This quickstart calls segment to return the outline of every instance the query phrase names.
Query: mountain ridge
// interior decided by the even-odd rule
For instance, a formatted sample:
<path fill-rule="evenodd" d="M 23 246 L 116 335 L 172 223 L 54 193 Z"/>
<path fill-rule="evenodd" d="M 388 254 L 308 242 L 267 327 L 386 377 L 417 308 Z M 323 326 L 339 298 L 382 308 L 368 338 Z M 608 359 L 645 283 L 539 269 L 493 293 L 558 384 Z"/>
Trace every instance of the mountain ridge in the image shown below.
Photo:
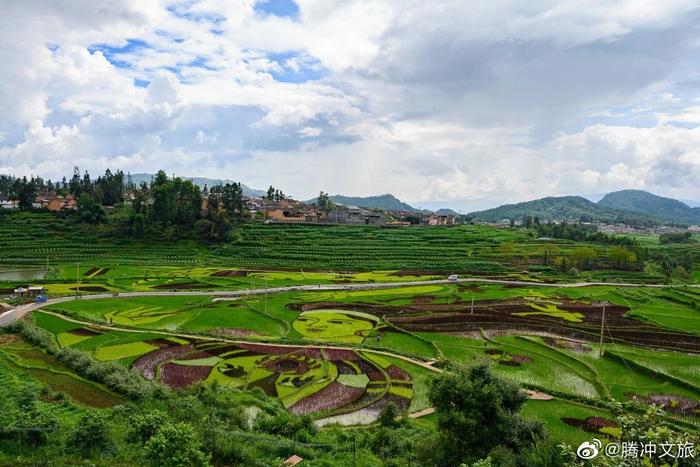
<path fill-rule="evenodd" d="M 638 213 L 650 216 L 666 222 L 686 224 L 693 224 L 700 223 L 700 208 L 693 208 L 682 202 L 672 198 L 664 197 L 640 190 L 631 190 L 627 189 L 609 193 L 604 196 L 597 204 L 600 206 L 608 207 Z"/>
<path fill-rule="evenodd" d="M 340 195 L 329 195 L 329 199 L 335 203 L 347 206 L 355 206 L 367 208 L 388 210 L 395 211 L 400 211 L 419 212 L 419 210 L 400 200 L 390 193 L 384 193 L 386 194 L 363 197 L 356 197 Z M 306 203 L 313 204 L 317 203 L 317 198 L 305 201 Z"/>
<path fill-rule="evenodd" d="M 539 218 L 541 222 L 555 221 L 597 222 L 612 223 L 624 223 L 634 225 L 650 225 L 657 224 L 658 220 L 640 213 L 611 208 L 600 205 L 580 196 L 562 196 L 560 197 L 547 197 L 524 202 L 504 205 L 494 208 L 470 213 L 469 216 L 476 219 L 494 222 L 498 222 L 504 219 L 519 220 L 527 216 Z"/>

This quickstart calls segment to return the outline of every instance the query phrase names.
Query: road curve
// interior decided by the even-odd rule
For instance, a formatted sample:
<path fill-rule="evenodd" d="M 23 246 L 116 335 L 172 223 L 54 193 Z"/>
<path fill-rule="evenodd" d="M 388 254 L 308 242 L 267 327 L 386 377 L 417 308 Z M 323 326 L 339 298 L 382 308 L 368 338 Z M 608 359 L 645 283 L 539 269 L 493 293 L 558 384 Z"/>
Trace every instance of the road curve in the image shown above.
<path fill-rule="evenodd" d="M 331 285 L 304 285 L 270 288 L 246 289 L 227 291 L 207 291 L 193 290 L 125 292 L 119 293 L 116 297 L 111 293 L 83 295 L 78 298 L 74 296 L 67 296 L 50 299 L 43 303 L 33 303 L 22 305 L 0 314 L 0 326 L 8 325 L 32 311 L 51 305 L 78 299 L 87 300 L 114 298 L 165 296 L 194 296 L 235 297 L 296 291 L 331 291 L 380 289 L 437 284 L 462 283 L 485 283 L 531 287 L 572 288 L 592 286 L 668 288 L 688 287 L 699 288 L 700 284 L 680 285 L 597 282 L 551 283 L 516 281 L 471 277 L 454 280 L 444 279 L 417 281 Z"/>

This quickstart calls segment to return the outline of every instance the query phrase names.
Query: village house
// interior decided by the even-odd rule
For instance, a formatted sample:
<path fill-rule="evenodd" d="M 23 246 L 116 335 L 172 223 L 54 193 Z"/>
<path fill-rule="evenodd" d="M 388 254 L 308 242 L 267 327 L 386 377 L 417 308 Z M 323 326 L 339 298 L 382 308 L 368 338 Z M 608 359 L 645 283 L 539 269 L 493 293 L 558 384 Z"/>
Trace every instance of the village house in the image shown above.
<path fill-rule="evenodd" d="M 376 211 L 365 209 L 355 206 L 344 206 L 338 205 L 335 210 L 328 214 L 328 218 L 329 222 L 342 224 L 363 225 L 382 225 L 384 222 L 384 213 L 380 211 Z"/>
<path fill-rule="evenodd" d="M 14 200 L 1 200 L 0 203 L 0 209 L 16 209 L 20 206 L 19 205 L 18 201 Z"/>
<path fill-rule="evenodd" d="M 14 290 L 14 293 L 19 297 L 36 297 L 44 294 L 45 290 L 43 286 L 30 286 L 28 287 L 20 287 Z"/>
<path fill-rule="evenodd" d="M 428 225 L 435 226 L 439 226 L 452 225 L 456 224 L 456 217 L 451 215 L 435 214 L 431 214 L 428 218 Z"/>

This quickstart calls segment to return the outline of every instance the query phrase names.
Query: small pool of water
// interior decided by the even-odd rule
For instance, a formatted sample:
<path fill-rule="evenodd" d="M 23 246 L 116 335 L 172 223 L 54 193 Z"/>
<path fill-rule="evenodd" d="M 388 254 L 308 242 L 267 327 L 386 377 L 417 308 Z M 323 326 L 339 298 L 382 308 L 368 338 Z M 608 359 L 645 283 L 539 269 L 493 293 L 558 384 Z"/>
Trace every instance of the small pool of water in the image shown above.
<path fill-rule="evenodd" d="M 48 270 L 42 269 L 29 269 L 7 270 L 0 270 L 0 281 L 27 281 L 40 280 L 44 278 Z"/>

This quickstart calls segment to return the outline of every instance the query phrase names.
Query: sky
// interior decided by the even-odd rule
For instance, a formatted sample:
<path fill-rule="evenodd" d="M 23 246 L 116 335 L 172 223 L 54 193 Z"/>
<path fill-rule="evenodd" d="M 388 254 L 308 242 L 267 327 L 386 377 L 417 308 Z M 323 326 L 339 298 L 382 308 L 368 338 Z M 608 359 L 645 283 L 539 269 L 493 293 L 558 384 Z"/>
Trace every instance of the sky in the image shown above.
<path fill-rule="evenodd" d="M 700 199 L 700 1 L 679 0 L 586 0 L 564 1 L 530 0 L 393 0 L 3 0 L 0 4 L 0 173 L 59 179 L 77 166 L 96 176 L 107 168 L 133 173 L 165 171 L 170 174 L 232 179 L 260 189 L 272 185 L 299 199 L 309 199 L 322 191 L 357 196 L 391 193 L 417 207 L 451 207 L 463 212 L 541 197 L 577 194 L 595 198 L 606 192 L 634 187 L 685 200 Z"/>

